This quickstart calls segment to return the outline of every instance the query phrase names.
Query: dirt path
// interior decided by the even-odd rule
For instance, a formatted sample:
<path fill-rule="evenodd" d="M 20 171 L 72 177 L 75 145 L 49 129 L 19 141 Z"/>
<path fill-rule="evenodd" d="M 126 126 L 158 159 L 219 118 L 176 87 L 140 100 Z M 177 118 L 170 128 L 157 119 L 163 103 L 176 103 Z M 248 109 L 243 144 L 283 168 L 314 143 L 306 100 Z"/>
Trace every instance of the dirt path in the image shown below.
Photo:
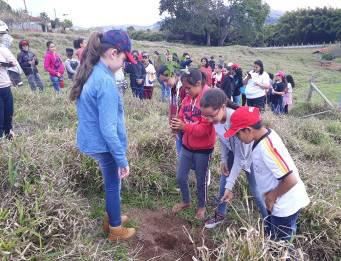
<path fill-rule="evenodd" d="M 195 246 L 186 235 L 183 228 L 186 227 L 190 232 L 191 230 L 190 224 L 184 220 L 169 213 L 164 210 L 132 209 L 128 213 L 132 219 L 138 222 L 138 232 L 136 238 L 129 243 L 130 248 L 136 250 L 137 254 L 137 259 L 142 261 L 149 260 L 173 261 L 178 260 L 184 261 L 191 260 L 195 252 Z M 204 234 L 201 227 L 192 232 L 191 233 L 196 245 L 201 245 Z"/>

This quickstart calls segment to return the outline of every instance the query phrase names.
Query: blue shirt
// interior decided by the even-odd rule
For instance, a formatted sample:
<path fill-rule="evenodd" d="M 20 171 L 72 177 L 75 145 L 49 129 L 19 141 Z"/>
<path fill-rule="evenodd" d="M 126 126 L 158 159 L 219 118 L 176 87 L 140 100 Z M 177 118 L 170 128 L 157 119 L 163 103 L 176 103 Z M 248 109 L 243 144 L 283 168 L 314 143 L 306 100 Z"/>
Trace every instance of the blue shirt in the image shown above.
<path fill-rule="evenodd" d="M 128 162 L 126 157 L 127 143 L 127 138 L 124 117 L 124 111 L 122 98 L 119 93 L 115 81 L 114 75 L 110 69 L 100 60 L 94 67 L 92 73 L 84 85 L 80 96 L 77 101 L 78 128 L 77 129 L 77 145 L 80 151 L 87 154 L 110 152 L 114 158 L 118 167 L 122 168 L 128 166 Z"/>

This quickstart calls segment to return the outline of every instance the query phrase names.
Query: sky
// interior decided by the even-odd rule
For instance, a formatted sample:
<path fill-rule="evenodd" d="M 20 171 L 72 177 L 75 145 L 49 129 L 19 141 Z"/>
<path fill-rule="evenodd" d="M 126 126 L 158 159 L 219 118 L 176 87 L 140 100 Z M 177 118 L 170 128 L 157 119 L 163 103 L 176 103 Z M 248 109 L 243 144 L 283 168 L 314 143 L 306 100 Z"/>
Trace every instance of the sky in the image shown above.
<path fill-rule="evenodd" d="M 54 10 L 56 10 L 57 17 L 71 19 L 74 25 L 84 27 L 88 27 L 130 24 L 148 26 L 153 24 L 161 20 L 159 13 L 159 0 L 80 0 L 26 0 L 27 7 L 30 14 L 37 16 L 42 12 L 46 11 L 51 18 L 55 18 Z M 272 9 L 285 11 L 308 7 L 334 7 L 341 8 L 341 0 L 262 0 L 269 4 Z M 24 9 L 24 0 L 3 0 L 8 3 L 15 9 Z"/>

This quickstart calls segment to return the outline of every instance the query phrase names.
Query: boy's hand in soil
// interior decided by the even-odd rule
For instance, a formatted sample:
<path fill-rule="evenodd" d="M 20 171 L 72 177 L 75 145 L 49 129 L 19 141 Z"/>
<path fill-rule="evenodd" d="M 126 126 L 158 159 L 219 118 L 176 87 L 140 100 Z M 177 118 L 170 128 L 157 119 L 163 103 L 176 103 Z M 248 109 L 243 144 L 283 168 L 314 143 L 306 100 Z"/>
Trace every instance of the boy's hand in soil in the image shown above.
<path fill-rule="evenodd" d="M 173 118 L 171 122 L 171 128 L 174 130 L 184 130 L 184 128 L 185 124 L 179 119 L 175 118 Z"/>
<path fill-rule="evenodd" d="M 124 179 L 129 176 L 130 172 L 129 166 L 126 167 L 122 168 L 119 168 L 118 170 L 119 178 L 122 179 Z"/>
<path fill-rule="evenodd" d="M 226 163 L 221 162 L 220 166 L 221 170 L 221 173 L 225 176 L 229 176 L 229 171 Z"/>
<path fill-rule="evenodd" d="M 271 212 L 276 201 L 277 197 L 274 192 L 275 191 L 269 191 L 265 193 L 265 202 L 267 209 Z"/>
<path fill-rule="evenodd" d="M 225 189 L 225 191 L 224 195 L 221 199 L 221 202 L 231 203 L 233 198 L 233 194 L 232 191 L 231 191 L 227 189 Z"/>

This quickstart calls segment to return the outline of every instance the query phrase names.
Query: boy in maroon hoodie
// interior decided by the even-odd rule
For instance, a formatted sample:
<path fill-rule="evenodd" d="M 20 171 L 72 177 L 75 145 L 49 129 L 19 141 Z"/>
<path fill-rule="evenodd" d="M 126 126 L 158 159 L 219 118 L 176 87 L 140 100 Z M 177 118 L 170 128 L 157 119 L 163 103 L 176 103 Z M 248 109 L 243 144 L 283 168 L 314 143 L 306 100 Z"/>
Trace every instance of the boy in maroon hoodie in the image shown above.
<path fill-rule="evenodd" d="M 190 69 L 189 72 L 184 74 L 181 79 L 184 88 L 187 94 L 182 103 L 178 118 L 173 118 L 171 122 L 171 128 L 175 131 L 183 131 L 182 145 L 183 147 L 180 153 L 180 157 L 178 165 L 177 176 L 177 182 L 181 191 L 183 201 L 173 207 L 173 212 L 177 213 L 185 209 L 190 207 L 190 195 L 188 183 L 189 170 L 194 167 L 197 180 L 197 187 L 198 207 L 195 218 L 202 220 L 205 218 L 205 207 L 207 199 L 207 192 L 208 170 L 209 162 L 215 143 L 215 131 L 212 123 L 209 122 L 201 116 L 200 101 L 203 94 L 203 88 L 201 83 L 202 79 L 202 73 L 197 69 Z"/>

